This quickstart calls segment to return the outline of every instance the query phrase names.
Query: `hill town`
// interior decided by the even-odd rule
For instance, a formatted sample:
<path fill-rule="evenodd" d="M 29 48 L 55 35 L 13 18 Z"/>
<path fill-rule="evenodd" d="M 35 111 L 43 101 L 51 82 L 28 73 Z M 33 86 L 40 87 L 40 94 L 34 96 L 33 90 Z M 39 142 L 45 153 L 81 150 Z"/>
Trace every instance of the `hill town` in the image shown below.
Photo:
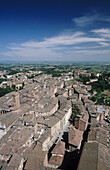
<path fill-rule="evenodd" d="M 56 64 L 38 65 L 9 65 L 8 68 L 5 64 L 0 66 L 0 170 L 40 170 L 65 169 L 72 170 L 70 169 L 87 170 L 110 170 L 110 94 L 110 74 L 108 65 L 105 65 L 103 69 L 100 64 L 97 68 L 97 66 L 79 65 Z M 105 67 L 106 72 L 103 71 Z"/>

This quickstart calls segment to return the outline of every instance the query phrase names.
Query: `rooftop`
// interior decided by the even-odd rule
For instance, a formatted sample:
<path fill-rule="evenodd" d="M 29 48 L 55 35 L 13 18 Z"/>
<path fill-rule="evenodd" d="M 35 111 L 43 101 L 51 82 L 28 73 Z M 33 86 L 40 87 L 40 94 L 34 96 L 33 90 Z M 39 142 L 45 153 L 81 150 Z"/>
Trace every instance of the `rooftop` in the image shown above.
<path fill-rule="evenodd" d="M 59 141 L 55 146 L 51 153 L 53 154 L 60 155 L 64 155 L 65 151 L 65 143 L 61 141 Z"/>
<path fill-rule="evenodd" d="M 87 170 L 85 169 L 94 170 L 109 170 L 110 166 L 110 160 L 109 149 L 103 145 L 95 142 L 91 142 L 93 143 L 86 143 L 83 149 L 79 164 L 78 169 L 79 170 Z"/>

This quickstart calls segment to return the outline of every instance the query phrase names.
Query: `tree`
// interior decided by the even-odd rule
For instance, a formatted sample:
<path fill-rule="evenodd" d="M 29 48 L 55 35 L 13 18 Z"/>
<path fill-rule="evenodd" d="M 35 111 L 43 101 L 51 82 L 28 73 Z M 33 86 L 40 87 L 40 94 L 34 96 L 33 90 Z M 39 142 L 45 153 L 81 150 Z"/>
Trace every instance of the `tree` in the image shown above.
<path fill-rule="evenodd" d="M 91 73 L 91 79 L 97 78 L 97 75 L 96 77 L 94 73 Z"/>
<path fill-rule="evenodd" d="M 0 88 L 0 97 L 1 97 L 8 93 L 13 91 L 13 89 L 8 86 L 5 88 Z"/>
<path fill-rule="evenodd" d="M 12 85 L 12 89 L 15 90 L 16 88 L 16 87 L 13 83 Z"/>

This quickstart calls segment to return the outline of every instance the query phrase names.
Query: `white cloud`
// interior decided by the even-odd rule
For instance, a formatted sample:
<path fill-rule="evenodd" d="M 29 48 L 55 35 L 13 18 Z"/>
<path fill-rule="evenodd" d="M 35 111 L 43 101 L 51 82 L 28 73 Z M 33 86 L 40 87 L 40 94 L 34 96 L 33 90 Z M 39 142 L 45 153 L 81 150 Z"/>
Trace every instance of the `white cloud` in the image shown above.
<path fill-rule="evenodd" d="M 103 38 L 96 38 L 88 37 L 84 34 L 86 33 L 80 32 L 76 32 L 70 35 L 62 35 L 54 37 L 49 38 L 45 38 L 44 41 L 39 41 L 41 42 L 35 41 L 28 41 L 20 44 L 20 47 L 31 48 L 52 48 L 58 46 L 68 46 L 82 43 L 93 42 L 103 42 L 106 40 Z M 12 47 L 11 50 L 12 48 L 15 49 L 13 48 L 18 49 L 16 48 L 20 49 L 17 47 Z"/>
<path fill-rule="evenodd" d="M 60 35 L 55 37 L 49 38 L 44 38 L 44 40 L 39 42 L 37 41 L 31 41 L 25 42 L 21 44 L 22 47 L 26 47 L 39 48 L 47 47 L 51 47 L 59 45 L 69 45 L 73 44 L 74 40 L 83 35 L 85 34 L 82 32 L 77 32 L 71 35 L 65 35 L 67 34 L 63 35 Z"/>
<path fill-rule="evenodd" d="M 76 53 L 77 53 L 85 55 L 102 55 L 100 56 L 105 55 L 106 55 L 110 54 L 110 50 L 101 50 L 103 51 L 99 50 L 80 50 L 82 51 L 78 50 L 73 52 Z"/>
<path fill-rule="evenodd" d="M 102 42 L 100 42 L 100 45 L 104 46 L 102 47 L 109 46 L 110 46 L 110 43 Z"/>
<path fill-rule="evenodd" d="M 101 22 L 110 22 L 110 17 L 106 16 L 104 16 L 101 14 L 89 14 L 81 17 L 73 18 L 73 22 L 78 26 L 80 27 L 84 27 L 94 24 L 92 23 Z"/>
<path fill-rule="evenodd" d="M 103 33 L 110 34 L 110 29 L 106 28 L 101 28 L 103 29 L 98 29 L 92 30 L 92 32 L 99 33 Z"/>
<path fill-rule="evenodd" d="M 0 53 L 5 56 L 9 56 L 11 60 L 12 59 L 15 58 L 18 60 L 59 60 L 59 58 L 65 59 L 65 60 L 76 56 L 83 57 L 87 56 L 87 55 L 92 57 L 92 55 L 101 55 L 104 53 L 106 56 L 109 51 L 103 52 L 103 48 L 107 46 L 109 44 L 105 35 L 105 37 L 101 37 L 97 36 L 95 37 L 90 36 L 84 32 L 73 32 L 75 33 L 70 33 L 72 34 L 67 33 L 63 35 L 62 34 L 55 37 L 46 38 L 45 37 L 43 41 L 29 41 L 18 44 L 13 43 L 8 46 L 8 50 L 5 52 Z M 92 30 L 91 33 L 97 35 L 98 31 L 99 30 Z M 93 48 L 97 50 L 90 50 L 88 49 L 92 49 Z M 103 33 L 103 29 L 102 32 L 100 30 L 99 32 Z M 97 49 L 100 48 L 100 50 Z M 108 34 L 107 30 L 106 31 Z"/>
<path fill-rule="evenodd" d="M 104 38 L 110 38 L 110 29 L 106 28 L 101 28 L 103 29 L 97 29 L 90 31 L 94 33 L 95 33 Z"/>

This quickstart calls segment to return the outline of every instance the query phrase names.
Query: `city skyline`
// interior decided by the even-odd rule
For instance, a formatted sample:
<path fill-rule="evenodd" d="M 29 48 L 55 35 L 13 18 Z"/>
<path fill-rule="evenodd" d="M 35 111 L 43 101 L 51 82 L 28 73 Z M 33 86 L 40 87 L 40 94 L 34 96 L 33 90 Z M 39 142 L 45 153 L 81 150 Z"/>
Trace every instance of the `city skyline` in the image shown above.
<path fill-rule="evenodd" d="M 49 0 L 45 1 L 43 0 L 39 1 L 31 0 L 19 0 L 19 2 L 16 0 L 9 0 L 11 1 L 5 0 L 0 2 L 0 61 L 103 61 L 110 62 L 110 13 L 109 8 L 110 4 L 109 0 L 104 1 L 102 0 L 96 0 L 90 1 L 84 0 L 83 2 L 79 0 L 75 2 L 71 0 L 70 1 L 62 0 L 51 1 Z"/>

